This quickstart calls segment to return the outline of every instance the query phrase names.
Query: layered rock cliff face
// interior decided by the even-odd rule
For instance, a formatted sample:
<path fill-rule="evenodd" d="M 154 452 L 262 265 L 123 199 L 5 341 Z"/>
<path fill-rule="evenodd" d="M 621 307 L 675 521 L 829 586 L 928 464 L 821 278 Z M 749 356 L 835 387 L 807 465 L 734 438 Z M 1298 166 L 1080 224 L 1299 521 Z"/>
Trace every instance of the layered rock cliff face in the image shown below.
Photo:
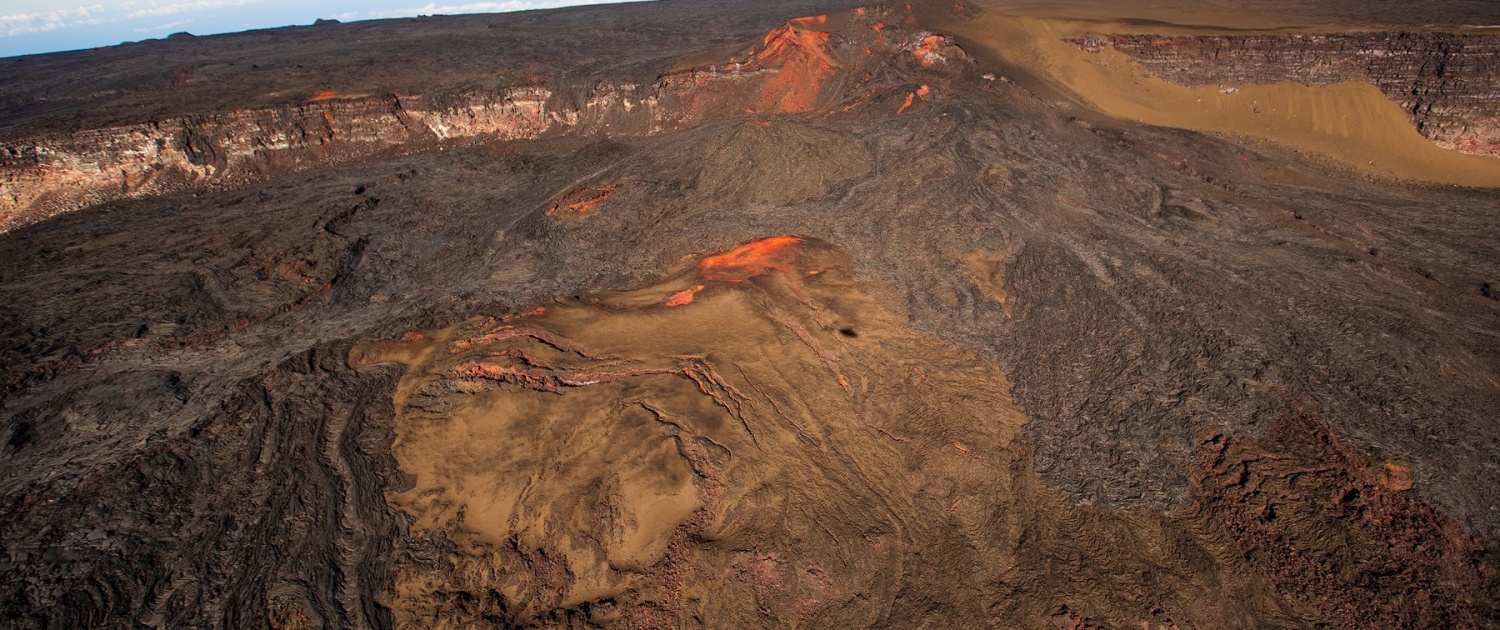
<path fill-rule="evenodd" d="M 531 77 L 526 84 L 493 90 L 419 94 L 343 95 L 331 90 L 313 94 L 294 105 L 182 116 L 146 123 L 26 137 L 0 144 L 0 231 L 106 201 L 208 187 L 233 188 L 252 180 L 313 167 L 435 149 L 457 141 L 536 139 L 546 134 L 643 135 L 684 127 L 723 114 L 805 112 L 817 105 L 828 85 L 864 81 L 849 72 L 855 61 L 911 52 L 927 65 L 961 61 L 965 55 L 943 36 L 912 29 L 906 17 L 881 8 L 880 14 L 852 14 L 831 25 L 825 15 L 794 20 L 766 35 L 762 43 L 725 62 L 664 74 L 653 84 L 600 80 L 582 83 L 562 77 Z"/>
<path fill-rule="evenodd" d="M 499 139 L 535 138 L 561 119 L 544 106 L 551 93 L 543 87 L 524 87 L 493 94 L 476 95 L 435 108 L 419 96 L 398 96 L 342 98 L 332 93 L 316 95 L 302 106 L 197 115 L 129 126 L 90 130 L 7 144 L 0 166 L 0 225 L 7 227 L 115 199 L 161 194 L 193 187 L 232 187 L 273 174 L 436 147 L 441 141 L 484 134 Z"/>
<path fill-rule="evenodd" d="M 295 102 L 273 106 L 189 114 L 131 124 L 12 137 L 0 144 L 0 231 L 106 201 L 205 187 L 231 188 L 278 173 L 425 150 L 481 137 L 492 140 L 533 139 L 548 133 L 642 135 L 690 124 L 724 111 L 806 111 L 825 82 L 835 76 L 840 65 L 817 48 L 825 44 L 803 36 L 809 26 L 793 22 L 768 35 L 764 46 L 723 67 L 706 67 L 662 75 L 655 83 L 629 80 L 576 81 L 565 77 L 527 76 L 523 82 L 503 87 L 422 93 L 347 94 L 329 90 L 307 93 Z M 1093 36 L 1076 41 L 1087 50 L 1110 45 L 1140 63 L 1153 75 L 1187 86 L 1223 86 L 1293 80 L 1314 85 L 1369 79 L 1409 112 L 1417 129 L 1438 145 L 1468 153 L 1500 155 L 1500 115 L 1493 106 L 1500 75 L 1500 36 L 1404 32 L 1388 33 L 1174 37 L 1135 35 Z M 761 86 L 766 68 L 808 51 L 814 55 L 791 74 L 778 75 L 778 84 Z M 910 32 L 874 33 L 871 42 L 883 50 L 896 43 L 911 51 L 921 47 Z"/>
<path fill-rule="evenodd" d="M 1500 155 L 1500 53 L 1500 35 L 1426 32 L 1370 32 L 1358 33 L 1197 36 L 1099 35 L 1074 40 L 1083 48 L 1096 51 L 1107 45 L 1126 54 L 1153 76 L 1184 86 L 1217 86 L 1227 90 L 1243 84 L 1266 84 L 1289 80 L 1309 85 L 1327 85 L 1347 81 L 1370 81 L 1406 111 L 1419 132 L 1440 146 L 1472 154 Z"/>

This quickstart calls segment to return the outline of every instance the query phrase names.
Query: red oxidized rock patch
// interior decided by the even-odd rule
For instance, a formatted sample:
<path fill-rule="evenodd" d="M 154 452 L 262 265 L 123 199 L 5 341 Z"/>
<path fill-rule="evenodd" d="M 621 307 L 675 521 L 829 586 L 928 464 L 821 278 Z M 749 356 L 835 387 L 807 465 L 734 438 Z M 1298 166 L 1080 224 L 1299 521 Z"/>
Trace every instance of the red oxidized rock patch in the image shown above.
<path fill-rule="evenodd" d="M 1465 593 L 1475 592 L 1482 580 L 1474 562 L 1475 545 L 1456 522 L 1411 495 L 1411 469 L 1395 463 L 1369 467 L 1336 437 L 1328 426 L 1294 403 L 1291 412 L 1257 437 L 1214 435 L 1200 443 L 1196 453 L 1202 468 L 1204 498 L 1218 507 L 1219 520 L 1249 562 L 1271 580 L 1283 597 L 1314 610 L 1340 627 L 1472 627 L 1473 611 L 1462 603 Z M 1402 598 L 1386 598 L 1382 593 L 1404 593 Z"/>
<path fill-rule="evenodd" d="M 946 35 L 934 33 L 921 33 L 919 39 L 908 47 L 912 55 L 916 57 L 924 66 L 929 66 L 967 59 L 967 54 Z"/>
<path fill-rule="evenodd" d="M 1408 466 L 1392 463 L 1387 463 L 1383 465 L 1384 472 L 1380 480 L 1380 485 L 1386 489 L 1399 492 L 1409 490 L 1413 487 L 1413 480 L 1412 471 Z"/>
<path fill-rule="evenodd" d="M 934 68 L 970 58 L 949 36 L 916 28 L 910 12 L 884 5 L 845 12 L 794 19 L 769 32 L 753 50 L 729 61 L 662 76 L 660 84 L 671 120 L 683 122 L 702 119 L 714 113 L 791 114 L 811 112 L 827 106 L 835 111 L 850 111 L 892 87 L 881 79 L 883 64 L 871 65 L 872 60 L 915 60 Z"/>
<path fill-rule="evenodd" d="M 558 197 L 546 213 L 547 216 L 557 218 L 582 218 L 593 209 L 605 201 L 621 187 L 621 183 L 612 183 L 595 187 L 586 185 L 576 186 Z"/>
<path fill-rule="evenodd" d="M 751 242 L 726 252 L 704 258 L 698 265 L 699 274 L 706 280 L 737 283 L 775 270 L 790 274 L 797 255 L 795 246 L 801 243 L 802 239 L 796 236 L 777 236 Z"/>
<path fill-rule="evenodd" d="M 908 94 L 904 102 L 897 112 L 898 116 L 913 106 L 916 98 L 921 97 L 925 102 L 925 98 L 931 91 L 929 85 L 922 85 L 919 89 Z"/>
<path fill-rule="evenodd" d="M 768 34 L 761 49 L 757 51 L 748 64 L 751 68 L 781 63 L 781 71 L 763 85 L 758 105 L 761 111 L 801 112 L 811 110 L 825 83 L 834 76 L 840 66 L 828 50 L 830 33 L 820 30 L 813 30 L 812 26 L 827 23 L 826 15 L 791 20 Z"/>
<path fill-rule="evenodd" d="M 692 303 L 697 293 L 705 288 L 705 285 L 699 284 L 684 290 L 674 293 L 664 302 L 664 306 L 669 307 L 677 307 L 686 305 Z"/>

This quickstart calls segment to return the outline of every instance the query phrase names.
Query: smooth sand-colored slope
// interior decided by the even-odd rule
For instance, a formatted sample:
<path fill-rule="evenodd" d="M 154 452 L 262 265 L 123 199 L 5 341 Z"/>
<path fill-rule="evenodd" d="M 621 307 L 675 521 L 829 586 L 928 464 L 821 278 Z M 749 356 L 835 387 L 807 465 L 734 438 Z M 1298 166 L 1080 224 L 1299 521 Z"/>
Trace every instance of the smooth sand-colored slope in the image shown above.
<path fill-rule="evenodd" d="M 1500 158 L 1464 154 L 1436 146 L 1420 135 L 1400 107 L 1369 82 L 1349 82 L 1326 86 L 1309 86 L 1289 81 L 1266 85 L 1180 86 L 1147 75 L 1125 55 L 1110 48 L 1091 53 L 1067 40 L 1089 33 L 1158 32 L 1224 32 L 1222 25 L 1235 22 L 1228 10 L 1196 16 L 1210 25 L 1182 26 L 1143 23 L 1139 19 L 1184 18 L 1165 4 L 1148 6 L 1129 22 L 1123 9 L 1096 12 L 1108 19 L 1084 20 L 1007 14 L 1002 5 L 983 12 L 980 16 L 950 24 L 956 32 L 987 47 L 1006 62 L 1070 92 L 1107 115 L 1151 124 L 1266 140 L 1369 175 L 1395 179 L 1474 186 L 1500 186 Z M 1264 15 L 1245 13 L 1240 24 L 1249 29 L 1268 29 L 1273 26 Z M 1056 12 L 1070 16 L 1090 13 L 1080 2 L 1060 6 Z"/>

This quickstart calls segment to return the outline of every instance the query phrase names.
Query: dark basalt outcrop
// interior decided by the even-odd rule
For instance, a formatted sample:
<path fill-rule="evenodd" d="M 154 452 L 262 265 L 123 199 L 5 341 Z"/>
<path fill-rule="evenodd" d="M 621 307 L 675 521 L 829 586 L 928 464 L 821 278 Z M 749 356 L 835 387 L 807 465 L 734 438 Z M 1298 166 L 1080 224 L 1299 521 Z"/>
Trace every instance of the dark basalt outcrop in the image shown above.
<path fill-rule="evenodd" d="M 199 121 L 162 149 L 232 172 L 233 138 L 274 136 L 273 119 L 308 132 L 285 160 L 248 158 L 242 179 L 201 179 L 125 195 L 0 233 L 0 624 L 9 627 L 615 627 L 1495 628 L 1500 625 L 1500 426 L 1500 313 L 1495 190 L 1373 182 L 1264 145 L 1114 120 L 989 77 L 1000 65 L 926 23 L 972 10 L 944 2 L 843 8 L 812 2 L 663 2 L 515 15 L 312 27 L 321 44 L 296 53 L 271 33 L 159 43 L 151 72 L 179 63 L 175 46 L 333 70 L 342 34 L 386 32 L 429 55 L 382 74 L 356 63 L 341 86 L 291 73 L 226 105 L 188 82 L 157 119 Z M 9 69 L 5 138 L 65 138 L 110 160 L 122 156 L 83 141 L 92 130 L 150 128 L 123 113 L 149 90 L 49 110 L 25 96 L 47 78 Z M 399 120 L 419 110 L 480 121 L 485 101 L 519 86 L 545 86 L 546 132 L 446 138 Z M 510 68 L 498 85 L 462 85 L 479 71 L 425 66 L 470 52 L 473 41 L 423 39 L 455 30 L 506 32 L 483 66 Z M 131 46 L 23 62 L 146 73 Z M 320 152 L 350 138 L 353 124 L 368 125 L 367 149 Z"/>
<path fill-rule="evenodd" d="M 1473 154 L 1500 155 L 1500 112 L 1494 104 L 1500 99 L 1500 35 L 1411 31 L 1354 33 L 1185 36 L 1135 35 L 1102 35 L 1077 40 L 1078 45 L 1094 50 L 1107 45 L 1126 54 L 1150 74 L 1179 85 L 1232 87 L 1247 84 L 1266 84 L 1289 80 L 1309 85 L 1327 85 L 1347 81 L 1370 81 L 1408 112 L 1412 122 L 1423 135 L 1442 147 Z"/>

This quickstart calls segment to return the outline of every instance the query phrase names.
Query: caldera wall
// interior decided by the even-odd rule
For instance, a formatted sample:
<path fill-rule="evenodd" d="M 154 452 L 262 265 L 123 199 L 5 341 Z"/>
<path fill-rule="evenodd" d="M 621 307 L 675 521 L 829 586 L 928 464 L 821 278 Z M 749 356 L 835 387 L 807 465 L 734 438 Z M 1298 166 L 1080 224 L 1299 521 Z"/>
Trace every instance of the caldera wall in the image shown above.
<path fill-rule="evenodd" d="M 1469 154 L 1500 155 L 1500 111 L 1493 105 L 1500 97 L 1500 36 L 1425 32 L 1369 32 L 1365 33 L 1163 36 L 1159 35 L 1096 35 L 1073 40 L 1085 49 L 1098 50 L 1107 45 L 1129 56 L 1151 75 L 1185 87 L 1220 86 L 1225 90 L 1248 84 L 1271 84 L 1286 80 L 1322 87 L 1348 81 L 1369 81 L 1405 110 L 1420 133 L 1439 146 Z"/>
<path fill-rule="evenodd" d="M 662 72 L 653 83 L 608 76 L 576 77 L 530 77 L 526 82 L 501 89 L 445 92 L 440 94 L 341 94 L 331 91 L 308 95 L 295 104 L 182 116 L 135 124 L 17 138 L 0 144 L 0 233 L 70 211 L 118 199 L 142 197 L 198 188 L 233 188 L 258 179 L 314 167 L 434 149 L 445 143 L 527 140 L 562 134 L 623 137 L 648 135 L 698 124 L 706 120 L 766 114 L 800 114 L 834 101 L 850 101 L 844 112 L 860 106 L 881 105 L 894 86 L 879 80 L 880 68 L 893 62 L 925 66 L 954 64 L 968 57 L 945 36 L 917 29 L 908 9 L 894 6 L 793 19 L 752 45 L 713 62 Z"/>

